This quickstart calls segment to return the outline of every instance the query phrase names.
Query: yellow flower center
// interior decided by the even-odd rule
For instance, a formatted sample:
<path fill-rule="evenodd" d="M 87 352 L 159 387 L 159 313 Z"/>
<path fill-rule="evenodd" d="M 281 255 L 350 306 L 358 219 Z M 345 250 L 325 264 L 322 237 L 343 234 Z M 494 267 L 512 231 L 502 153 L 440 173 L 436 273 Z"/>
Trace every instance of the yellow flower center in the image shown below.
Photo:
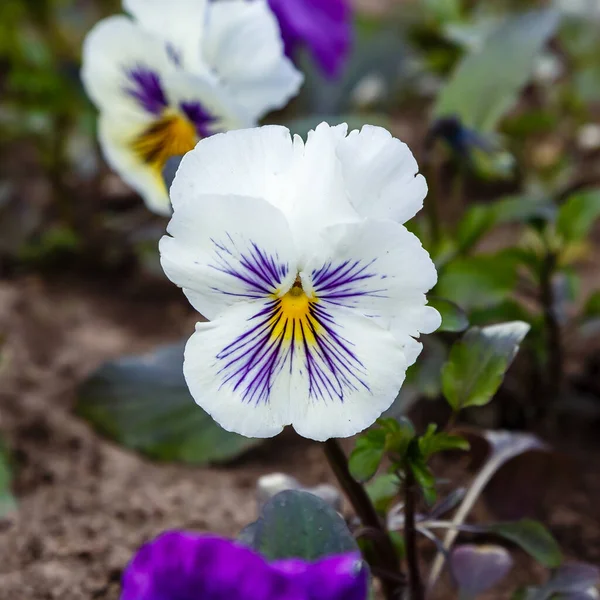
<path fill-rule="evenodd" d="M 133 150 L 143 162 L 157 170 L 160 175 L 170 157 L 182 155 L 193 149 L 198 141 L 198 136 L 194 125 L 182 115 L 170 112 L 166 112 L 162 117 L 153 123 L 133 141 Z"/>
<path fill-rule="evenodd" d="M 278 306 L 270 322 L 272 339 L 282 339 L 286 341 L 304 342 L 310 344 L 314 344 L 321 327 L 313 315 L 314 306 L 318 303 L 316 298 L 309 298 L 302 287 L 298 277 L 293 286 L 284 296 L 276 299 Z"/>

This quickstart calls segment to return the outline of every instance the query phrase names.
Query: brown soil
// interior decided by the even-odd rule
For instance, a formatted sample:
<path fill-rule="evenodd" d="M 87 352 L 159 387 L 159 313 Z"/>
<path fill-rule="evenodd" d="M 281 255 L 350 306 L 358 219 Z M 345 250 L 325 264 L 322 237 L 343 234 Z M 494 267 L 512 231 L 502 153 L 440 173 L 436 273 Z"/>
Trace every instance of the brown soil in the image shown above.
<path fill-rule="evenodd" d="M 286 433 L 226 468 L 192 468 L 152 463 L 99 437 L 72 413 L 76 384 L 104 360 L 123 354 L 147 350 L 160 343 L 176 340 L 191 331 L 194 318 L 173 286 L 139 281 L 98 281 L 86 285 L 63 281 L 51 284 L 31 277 L 0 285 L 0 334 L 3 339 L 0 403 L 0 430 L 14 453 L 16 472 L 15 490 L 20 504 L 17 514 L 0 524 L 0 600 L 50 600 L 117 599 L 121 571 L 138 545 L 166 528 L 188 528 L 234 535 L 256 515 L 254 487 L 257 476 L 280 469 L 293 474 L 308 485 L 332 479 L 318 446 Z M 574 444 L 570 449 L 575 460 L 583 466 L 584 477 L 553 495 L 552 506 L 546 506 L 546 519 L 570 556 L 600 563 L 600 478 L 597 474 L 599 449 Z M 543 571 L 521 556 L 511 583 L 524 583 L 540 577 Z M 508 597 L 501 587 L 491 598 Z"/>

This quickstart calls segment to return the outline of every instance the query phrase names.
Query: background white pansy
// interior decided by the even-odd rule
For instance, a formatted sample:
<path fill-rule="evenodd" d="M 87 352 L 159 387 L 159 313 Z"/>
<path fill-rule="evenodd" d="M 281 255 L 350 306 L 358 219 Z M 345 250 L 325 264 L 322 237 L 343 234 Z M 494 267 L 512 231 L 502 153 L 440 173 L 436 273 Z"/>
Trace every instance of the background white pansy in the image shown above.
<path fill-rule="evenodd" d="M 184 373 L 193 396 L 224 428 L 249 436 L 270 437 L 290 423 L 302 435 L 320 440 L 349 436 L 369 426 L 391 404 L 404 380 L 406 368 L 415 361 L 422 347 L 415 338 L 438 328 L 441 316 L 426 304 L 425 293 L 437 282 L 434 265 L 418 239 L 392 218 L 371 218 L 363 189 L 348 188 L 351 154 L 342 151 L 346 142 L 361 134 L 372 147 L 357 156 L 357 169 L 372 182 L 375 201 L 385 194 L 389 217 L 411 214 L 422 200 L 424 184 L 415 186 L 417 165 L 406 146 L 393 144 L 397 168 L 369 168 L 368 151 L 375 157 L 382 147 L 390 147 L 391 136 L 367 128 L 346 138 L 346 128 L 321 125 L 304 142 L 281 126 L 231 132 L 204 140 L 184 158 L 172 187 L 174 214 L 160 246 L 163 268 L 171 280 L 182 287 L 193 306 L 212 322 L 199 324 L 187 346 Z M 391 202 L 393 181 L 396 185 L 396 203 Z"/>
<path fill-rule="evenodd" d="M 100 21 L 89 34 L 84 44 L 82 76 L 86 90 L 101 112 L 99 130 L 101 144 L 109 163 L 125 180 L 142 194 L 151 210 L 164 214 L 170 214 L 169 198 L 161 175 L 165 162 L 172 156 L 181 155 L 193 148 L 198 140 L 218 132 L 252 125 L 269 110 L 282 107 L 299 89 L 303 77 L 284 55 L 277 24 L 265 1 L 257 0 L 249 4 L 242 0 L 230 0 L 225 7 L 200 0 L 173 0 L 167 4 L 157 0 L 126 0 L 124 6 L 133 18 L 116 16 Z"/>

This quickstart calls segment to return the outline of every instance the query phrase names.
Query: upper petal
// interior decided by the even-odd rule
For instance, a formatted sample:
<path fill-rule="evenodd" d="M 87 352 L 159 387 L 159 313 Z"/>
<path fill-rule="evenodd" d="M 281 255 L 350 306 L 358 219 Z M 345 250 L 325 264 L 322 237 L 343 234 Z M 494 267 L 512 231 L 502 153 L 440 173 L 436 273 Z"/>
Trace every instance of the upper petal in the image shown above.
<path fill-rule="evenodd" d="M 269 2 L 279 21 L 287 52 L 292 55 L 300 46 L 307 45 L 325 73 L 331 77 L 338 75 L 348 55 L 350 49 L 352 36 L 351 13 L 349 2 L 345 0 L 298 0 L 294 2 L 287 0 L 270 0 Z"/>
<path fill-rule="evenodd" d="M 204 51 L 207 61 L 217 73 L 223 86 L 240 105 L 251 114 L 253 119 L 258 119 L 270 110 L 283 107 L 292 96 L 296 95 L 303 81 L 303 77 L 290 60 L 285 56 L 277 22 L 265 0 L 255 0 L 251 3 L 244 0 L 231 0 L 226 3 L 221 2 L 211 3 L 209 11 L 209 25 L 204 42 Z"/>
<path fill-rule="evenodd" d="M 217 135 L 200 142 L 195 149 L 188 153 L 182 161 L 171 189 L 171 199 L 175 207 L 191 198 L 204 194 L 240 195 L 262 198 L 277 206 L 282 195 L 290 194 L 285 175 L 291 169 L 293 157 L 293 145 L 289 130 L 284 127 L 271 125 L 258 128 L 235 131 Z"/>
<path fill-rule="evenodd" d="M 427 193 L 427 185 L 423 176 L 418 174 L 418 165 L 407 145 L 394 137 L 384 128 L 366 125 L 360 131 L 354 130 L 347 137 L 340 139 L 337 148 L 337 154 L 342 164 L 343 175 L 352 205 L 362 217 L 387 218 L 403 223 L 410 219 L 422 208 L 424 199 Z"/>
<path fill-rule="evenodd" d="M 135 118 L 142 116 L 151 119 L 161 112 L 167 104 L 164 80 L 165 75 L 174 68 L 165 48 L 156 37 L 145 31 L 125 16 L 114 16 L 100 21 L 90 32 L 83 43 L 82 79 L 87 92 L 99 109 L 128 114 Z"/>
<path fill-rule="evenodd" d="M 201 314 L 210 319 L 217 317 L 227 306 L 254 300 L 268 300 L 272 295 L 289 288 L 296 277 L 295 249 L 284 215 L 264 200 L 237 196 L 190 195 L 187 199 L 176 204 L 174 213 L 167 229 L 169 236 L 163 237 L 160 243 L 161 263 L 169 279 L 181 287 L 191 303 Z"/>
<path fill-rule="evenodd" d="M 164 0 L 123 0 L 123 8 L 135 18 L 142 28 L 156 36 L 160 39 L 172 58 L 179 64 L 198 73 L 207 71 L 206 64 L 202 59 L 202 42 L 206 31 L 208 0 L 169 0 L 167 6 Z"/>

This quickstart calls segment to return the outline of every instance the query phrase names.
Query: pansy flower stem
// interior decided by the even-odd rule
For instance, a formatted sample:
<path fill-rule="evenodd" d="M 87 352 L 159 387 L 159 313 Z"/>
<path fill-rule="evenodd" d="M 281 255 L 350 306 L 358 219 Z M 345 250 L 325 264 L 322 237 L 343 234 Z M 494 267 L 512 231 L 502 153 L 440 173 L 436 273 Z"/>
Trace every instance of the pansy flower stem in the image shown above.
<path fill-rule="evenodd" d="M 372 570 L 380 579 L 386 600 L 393 600 L 399 598 L 399 582 L 405 578 L 400 569 L 398 557 L 388 532 L 382 523 L 372 503 L 363 486 L 354 479 L 350 473 L 346 456 L 338 441 L 334 439 L 330 439 L 324 442 L 325 455 L 338 481 L 348 498 L 361 522 L 363 527 L 380 534 L 372 536 L 371 540 L 374 548 L 374 555 L 373 562 L 377 564 L 371 564 Z"/>

